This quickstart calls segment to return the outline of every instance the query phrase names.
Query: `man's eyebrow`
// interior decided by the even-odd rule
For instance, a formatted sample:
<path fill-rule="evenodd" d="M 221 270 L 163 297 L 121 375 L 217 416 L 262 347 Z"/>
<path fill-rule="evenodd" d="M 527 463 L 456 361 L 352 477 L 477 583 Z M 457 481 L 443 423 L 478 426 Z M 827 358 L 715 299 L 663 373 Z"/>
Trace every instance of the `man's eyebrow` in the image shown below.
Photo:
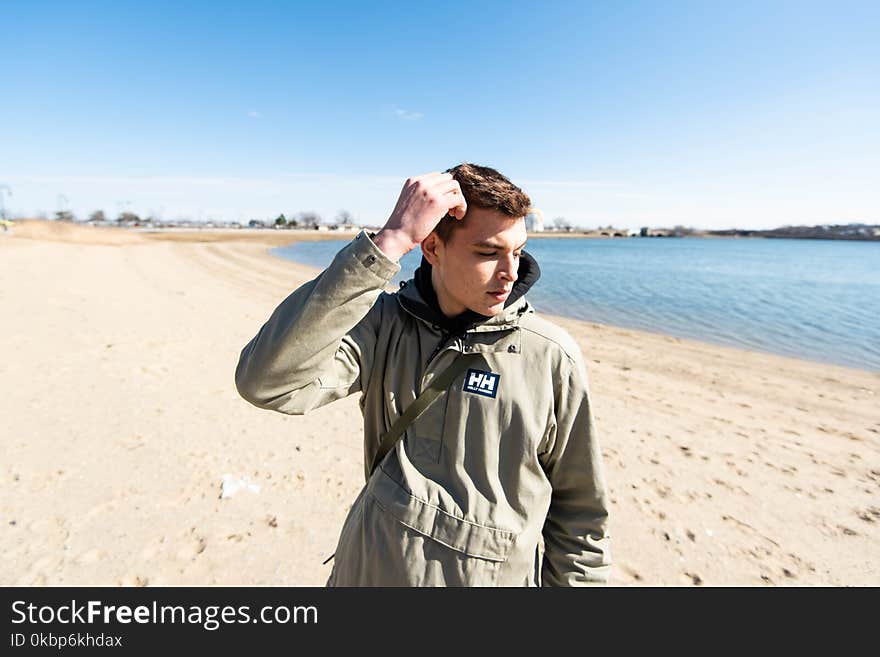
<path fill-rule="evenodd" d="M 500 249 L 504 247 L 496 243 L 485 241 L 473 243 L 474 247 L 482 248 L 495 249 Z M 521 250 L 526 244 L 526 240 L 523 243 L 513 250 Z"/>

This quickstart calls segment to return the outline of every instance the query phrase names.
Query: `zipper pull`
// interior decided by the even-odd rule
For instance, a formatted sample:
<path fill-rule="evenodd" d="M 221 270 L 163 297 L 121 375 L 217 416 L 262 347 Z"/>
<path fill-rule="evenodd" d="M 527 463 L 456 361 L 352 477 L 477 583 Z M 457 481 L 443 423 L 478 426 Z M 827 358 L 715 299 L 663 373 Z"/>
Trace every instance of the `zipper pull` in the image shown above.
<path fill-rule="evenodd" d="M 441 338 L 437 346 L 428 358 L 427 363 L 429 364 L 433 359 L 441 350 L 445 345 L 450 335 L 450 334 L 444 332 L 441 336 Z"/>

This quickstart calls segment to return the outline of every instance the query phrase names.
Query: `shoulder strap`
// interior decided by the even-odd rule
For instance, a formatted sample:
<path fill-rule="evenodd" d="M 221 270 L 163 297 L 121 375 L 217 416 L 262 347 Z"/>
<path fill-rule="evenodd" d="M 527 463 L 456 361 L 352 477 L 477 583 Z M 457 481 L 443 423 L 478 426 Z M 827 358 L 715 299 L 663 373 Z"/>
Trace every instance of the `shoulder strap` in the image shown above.
<path fill-rule="evenodd" d="M 430 385 L 414 400 L 401 416 L 399 416 L 387 433 L 382 437 L 371 467 L 370 474 L 372 474 L 387 454 L 391 450 L 410 424 L 423 414 L 438 397 L 443 394 L 459 374 L 465 370 L 468 364 L 472 362 L 471 354 L 463 354 L 458 355 L 451 365 L 440 374 L 434 378 Z"/>

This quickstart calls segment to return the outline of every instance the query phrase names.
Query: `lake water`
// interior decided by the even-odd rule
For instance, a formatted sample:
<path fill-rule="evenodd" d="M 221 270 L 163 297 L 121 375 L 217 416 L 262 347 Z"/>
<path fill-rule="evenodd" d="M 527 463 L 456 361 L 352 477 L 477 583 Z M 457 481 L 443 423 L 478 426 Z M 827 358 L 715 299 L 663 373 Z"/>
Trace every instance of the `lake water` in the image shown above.
<path fill-rule="evenodd" d="M 636 238 L 616 239 L 538 238 L 530 240 L 526 248 L 539 262 L 543 275 L 526 296 L 538 311 L 605 324 L 627 327 L 880 372 L 880 242 L 767 239 Z M 271 250 L 277 255 L 323 269 L 347 241 L 303 242 Z M 409 279 L 422 258 L 418 248 L 403 258 L 397 281 Z"/>

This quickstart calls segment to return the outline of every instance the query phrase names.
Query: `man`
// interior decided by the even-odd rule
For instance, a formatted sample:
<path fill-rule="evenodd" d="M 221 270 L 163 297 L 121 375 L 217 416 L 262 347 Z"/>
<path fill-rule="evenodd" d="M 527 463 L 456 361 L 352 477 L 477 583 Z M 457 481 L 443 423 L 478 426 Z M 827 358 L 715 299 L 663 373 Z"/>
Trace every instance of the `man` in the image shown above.
<path fill-rule="evenodd" d="M 434 585 L 571 586 L 605 582 L 609 571 L 606 493 L 590 405 L 585 366 L 578 346 L 564 330 L 538 317 L 523 295 L 540 275 L 536 261 L 523 251 L 527 236 L 524 219 L 531 201 L 522 191 L 494 169 L 465 163 L 446 171 L 407 179 L 392 215 L 378 234 L 360 233 L 317 278 L 291 293 L 242 351 L 235 377 L 240 395 L 257 406 L 297 415 L 360 391 L 364 423 L 365 486 L 356 499 L 342 528 L 328 586 L 430 586 Z M 413 278 L 393 294 L 381 291 L 399 270 L 398 259 L 420 244 L 424 257 Z M 419 397 L 454 372 L 459 372 L 414 421 L 399 420 Z M 396 424 L 402 437 L 389 446 L 388 433 Z"/>

